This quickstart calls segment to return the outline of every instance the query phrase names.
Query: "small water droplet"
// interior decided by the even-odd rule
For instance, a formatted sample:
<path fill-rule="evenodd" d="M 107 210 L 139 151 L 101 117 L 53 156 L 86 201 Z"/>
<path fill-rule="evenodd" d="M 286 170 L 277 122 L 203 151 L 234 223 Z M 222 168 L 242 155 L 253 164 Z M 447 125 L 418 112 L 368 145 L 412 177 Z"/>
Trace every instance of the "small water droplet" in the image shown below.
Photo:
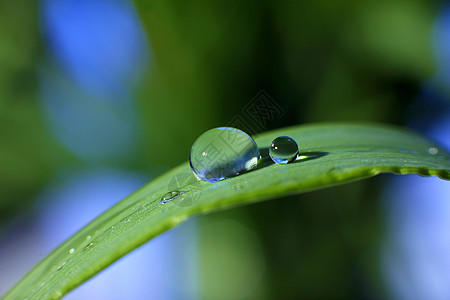
<path fill-rule="evenodd" d="M 90 240 L 92 237 L 93 236 L 89 235 L 85 238 L 88 240 Z"/>
<path fill-rule="evenodd" d="M 60 271 L 64 266 L 66 263 L 66 261 L 64 262 L 59 266 L 57 267 L 56 271 Z"/>
<path fill-rule="evenodd" d="M 435 147 L 431 147 L 428 149 L 428 153 L 431 155 L 434 155 L 438 154 L 438 149 Z"/>
<path fill-rule="evenodd" d="M 270 146 L 269 150 L 269 154 L 271 158 L 275 163 L 280 164 L 286 164 L 296 159 L 298 154 L 298 146 L 294 139 L 286 136 L 282 136 L 273 140 Z"/>
<path fill-rule="evenodd" d="M 243 185 L 239 183 L 237 183 L 233 185 L 232 188 L 234 190 L 239 190 L 243 188 Z"/>
<path fill-rule="evenodd" d="M 130 219 L 128 219 L 123 222 L 126 223 L 130 222 Z"/>
<path fill-rule="evenodd" d="M 90 248 L 95 244 L 91 242 L 92 243 L 90 243 L 87 245 L 85 247 L 86 250 Z"/>
<path fill-rule="evenodd" d="M 69 251 L 70 254 L 73 254 L 75 252 L 75 248 L 71 248 Z"/>
<path fill-rule="evenodd" d="M 208 131 L 202 134 L 194 143 L 192 147 L 189 160 L 191 168 L 195 176 L 200 180 L 204 180 L 210 182 L 214 182 L 239 175 L 241 173 L 255 168 L 260 158 L 260 153 L 255 141 L 249 135 L 242 131 L 231 127 L 220 127 Z"/>
<path fill-rule="evenodd" d="M 185 193 L 185 191 L 181 191 L 175 190 L 176 191 L 171 191 L 167 193 L 162 196 L 160 202 L 159 200 L 158 204 L 166 204 L 166 203 L 171 201 Z"/>

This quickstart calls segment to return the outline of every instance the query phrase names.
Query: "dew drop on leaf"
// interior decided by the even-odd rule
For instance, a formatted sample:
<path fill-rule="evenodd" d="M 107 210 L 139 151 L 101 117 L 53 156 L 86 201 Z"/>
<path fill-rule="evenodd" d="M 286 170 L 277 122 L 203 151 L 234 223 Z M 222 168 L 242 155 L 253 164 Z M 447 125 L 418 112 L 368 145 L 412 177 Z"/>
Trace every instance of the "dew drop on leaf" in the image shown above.
<path fill-rule="evenodd" d="M 175 190 L 176 191 L 171 191 L 165 194 L 161 197 L 161 199 L 158 204 L 166 204 L 166 203 L 171 201 L 185 193 L 185 191 L 181 191 Z"/>
<path fill-rule="evenodd" d="M 241 130 L 229 127 L 221 127 L 212 129 L 202 134 L 194 143 L 192 147 L 189 160 L 191 168 L 195 176 L 200 180 L 204 180 L 210 182 L 214 182 L 239 175 L 240 173 L 256 168 L 260 155 L 259 149 L 254 140 L 247 134 Z"/>
<path fill-rule="evenodd" d="M 59 266 L 57 267 L 56 271 L 60 271 L 64 266 L 66 263 L 66 261 L 64 262 Z"/>
<path fill-rule="evenodd" d="M 438 149 L 435 147 L 431 147 L 428 149 L 428 153 L 431 155 L 436 155 L 438 153 Z"/>
<path fill-rule="evenodd" d="M 289 137 L 285 136 L 281 136 L 273 140 L 269 148 L 269 155 L 274 162 L 278 164 L 286 164 L 293 161 L 297 158 L 298 154 L 298 146 L 295 140 Z"/>
<path fill-rule="evenodd" d="M 233 190 L 237 191 L 243 188 L 243 185 L 239 183 L 237 183 L 233 185 L 232 188 Z"/>

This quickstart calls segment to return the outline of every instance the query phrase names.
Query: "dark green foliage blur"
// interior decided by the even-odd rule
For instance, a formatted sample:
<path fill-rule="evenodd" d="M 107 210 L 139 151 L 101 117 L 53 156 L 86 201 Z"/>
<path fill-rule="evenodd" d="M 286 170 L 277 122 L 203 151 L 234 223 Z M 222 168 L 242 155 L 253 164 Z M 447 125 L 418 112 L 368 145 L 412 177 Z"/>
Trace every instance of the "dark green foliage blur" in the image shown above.
<path fill-rule="evenodd" d="M 58 166 L 65 158 L 69 157 L 58 143 L 51 138 L 49 132 L 45 129 L 37 101 L 38 93 L 37 68 L 42 55 L 42 42 L 39 33 L 37 10 L 38 6 L 34 1 L 20 0 L 16 1 L 1 1 L 0 6 L 0 188 L 1 192 L 0 201 L 0 217 L 4 221 L 21 211 L 28 209 L 35 194 L 46 182 Z"/>
<path fill-rule="evenodd" d="M 140 113 L 144 123 L 144 148 L 126 167 L 151 173 L 167 170 L 187 160 L 191 145 L 201 133 L 211 128 L 229 124 L 262 89 L 286 111 L 282 118 L 274 118 L 264 126 L 264 130 L 311 122 L 361 120 L 403 124 L 408 106 L 415 98 L 422 82 L 432 76 L 431 26 L 436 10 L 428 1 L 375 0 L 367 1 L 208 1 L 159 1 L 137 0 L 136 5 L 147 32 L 151 50 L 151 64 L 146 76 L 134 93 L 138 95 Z M 376 179 L 317 192 L 247 207 L 205 218 L 202 222 L 221 217 L 232 218 L 244 214 L 250 228 L 258 234 L 267 261 L 265 298 L 376 298 L 382 295 L 377 272 L 377 244 L 383 232 L 377 197 L 383 179 Z M 62 165 L 72 165 L 76 168 L 80 162 L 53 138 L 44 124 L 45 120 L 37 100 L 39 96 L 37 71 L 46 54 L 45 42 L 39 30 L 38 7 L 32 0 L 0 1 L 0 209 L 3 222 L 31 208 L 33 199 L 49 179 L 57 173 Z"/>

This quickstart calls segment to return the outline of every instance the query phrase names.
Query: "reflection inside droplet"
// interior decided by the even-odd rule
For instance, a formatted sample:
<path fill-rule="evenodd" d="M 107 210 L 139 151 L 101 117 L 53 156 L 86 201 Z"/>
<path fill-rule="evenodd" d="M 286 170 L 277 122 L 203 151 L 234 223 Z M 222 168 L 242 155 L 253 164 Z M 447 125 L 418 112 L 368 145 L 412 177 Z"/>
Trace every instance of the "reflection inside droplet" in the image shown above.
<path fill-rule="evenodd" d="M 192 171 L 197 178 L 205 181 L 214 182 L 239 175 L 241 173 L 255 168 L 260 158 L 260 152 L 254 140 L 247 134 L 241 130 L 229 127 L 220 127 L 208 131 L 201 135 L 194 143 L 192 147 L 189 160 Z"/>
<path fill-rule="evenodd" d="M 269 150 L 269 154 L 271 158 L 275 163 L 280 164 L 286 164 L 293 161 L 297 158 L 298 152 L 298 146 L 295 140 L 289 137 L 285 136 L 281 136 L 273 140 L 270 146 Z"/>

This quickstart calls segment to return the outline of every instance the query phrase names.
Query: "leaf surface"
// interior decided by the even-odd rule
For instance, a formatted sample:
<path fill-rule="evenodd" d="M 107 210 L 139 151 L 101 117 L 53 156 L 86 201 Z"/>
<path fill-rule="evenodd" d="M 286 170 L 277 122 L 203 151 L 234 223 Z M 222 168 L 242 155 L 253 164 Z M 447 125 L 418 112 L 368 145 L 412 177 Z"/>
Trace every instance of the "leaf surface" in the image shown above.
<path fill-rule="evenodd" d="M 378 124 L 360 124 L 327 123 L 297 126 L 264 133 L 256 137 L 256 141 L 264 156 L 258 168 L 249 172 L 215 183 L 199 181 L 194 177 L 187 162 L 152 181 L 105 212 L 65 242 L 45 258 L 5 295 L 5 299 L 46 299 L 59 298 L 87 280 L 126 254 L 158 235 L 174 227 L 191 216 L 208 213 L 250 203 L 327 187 L 373 176 L 382 173 L 434 175 L 446 180 L 450 180 L 450 154 L 424 137 L 416 133 L 402 128 Z M 278 165 L 271 162 L 267 155 L 267 148 L 273 139 L 283 135 L 290 136 L 298 142 L 300 151 L 299 157 L 295 162 L 285 165 Z M 178 196 L 164 204 L 160 203 L 161 198 L 169 191 L 181 191 Z"/>

